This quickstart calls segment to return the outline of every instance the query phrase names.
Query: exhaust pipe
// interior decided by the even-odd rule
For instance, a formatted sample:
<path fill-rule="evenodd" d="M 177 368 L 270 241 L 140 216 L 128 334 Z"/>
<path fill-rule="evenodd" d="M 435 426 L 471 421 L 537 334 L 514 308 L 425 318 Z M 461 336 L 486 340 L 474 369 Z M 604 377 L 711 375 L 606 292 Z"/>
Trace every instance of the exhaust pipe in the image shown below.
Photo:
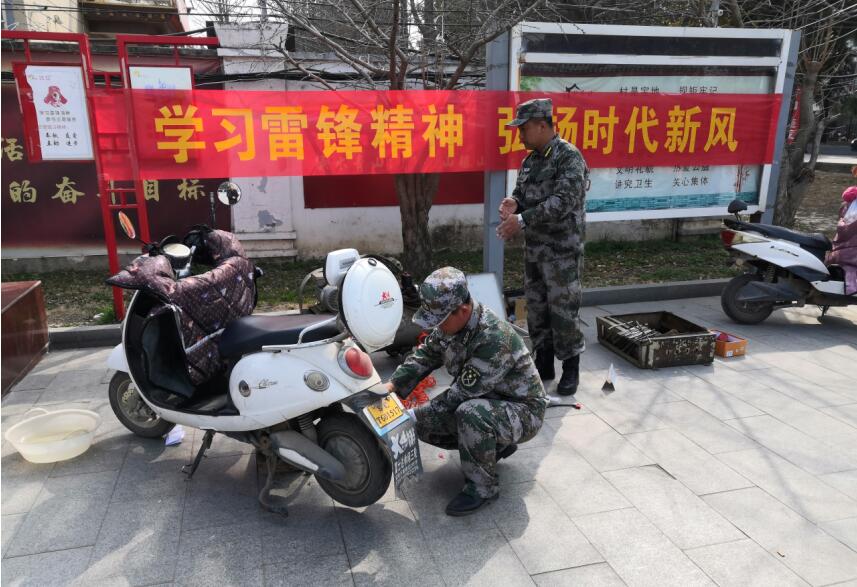
<path fill-rule="evenodd" d="M 315 474 L 325 479 L 336 482 L 345 480 L 346 472 L 344 465 L 329 453 L 303 435 L 293 430 L 270 433 L 270 438 L 275 453 L 283 461 L 306 472 Z"/>

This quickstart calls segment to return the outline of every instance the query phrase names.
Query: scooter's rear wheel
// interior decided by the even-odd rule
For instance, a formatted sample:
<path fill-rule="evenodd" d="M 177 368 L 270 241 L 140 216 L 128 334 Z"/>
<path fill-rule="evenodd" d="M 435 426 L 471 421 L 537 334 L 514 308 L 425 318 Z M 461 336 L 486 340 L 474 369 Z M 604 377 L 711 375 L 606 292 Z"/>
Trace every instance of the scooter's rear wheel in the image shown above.
<path fill-rule="evenodd" d="M 318 425 L 318 435 L 319 445 L 340 461 L 346 468 L 346 478 L 341 482 L 335 482 L 319 477 L 315 477 L 325 492 L 338 502 L 351 507 L 364 507 L 377 502 L 386 492 L 390 482 L 392 473 L 391 463 L 370 430 L 353 414 L 338 413 L 325 416 Z"/>
<path fill-rule="evenodd" d="M 744 274 L 731 279 L 724 289 L 721 296 L 721 305 L 725 313 L 734 321 L 744 324 L 756 324 L 765 320 L 773 312 L 774 304 L 770 302 L 748 302 L 740 301 L 736 298 L 740 292 L 748 283 L 761 280 L 760 276 L 753 274 Z"/>
<path fill-rule="evenodd" d="M 126 372 L 117 371 L 111 379 L 108 390 L 110 403 L 114 413 L 123 425 L 138 436 L 149 438 L 160 438 L 167 434 L 175 425 L 164 420 L 154 413 L 140 396 L 130 377 Z"/>

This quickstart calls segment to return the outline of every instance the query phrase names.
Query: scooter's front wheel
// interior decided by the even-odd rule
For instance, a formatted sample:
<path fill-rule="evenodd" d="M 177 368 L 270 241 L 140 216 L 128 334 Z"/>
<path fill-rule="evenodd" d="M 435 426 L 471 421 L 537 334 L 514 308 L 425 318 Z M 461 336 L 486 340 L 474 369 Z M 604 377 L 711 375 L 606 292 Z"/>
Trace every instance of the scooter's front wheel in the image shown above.
<path fill-rule="evenodd" d="M 110 403 L 114 413 L 123 425 L 138 436 L 149 438 L 160 438 L 167 434 L 175 425 L 160 418 L 141 398 L 128 373 L 117 371 L 111 379 L 108 390 Z"/>
<path fill-rule="evenodd" d="M 725 313 L 736 322 L 744 324 L 756 324 L 765 320 L 773 312 L 774 304 L 770 302 L 748 302 L 740 301 L 736 298 L 740 292 L 748 283 L 762 280 L 758 275 L 748 273 L 736 277 L 728 282 L 721 295 L 721 305 Z"/>
<path fill-rule="evenodd" d="M 338 502 L 351 507 L 364 507 L 377 502 L 386 492 L 390 482 L 392 473 L 391 463 L 370 430 L 354 414 L 336 413 L 323 417 L 318 426 L 318 444 L 342 463 L 346 470 L 346 478 L 340 482 L 334 482 L 317 476 L 316 478 L 324 491 Z"/>

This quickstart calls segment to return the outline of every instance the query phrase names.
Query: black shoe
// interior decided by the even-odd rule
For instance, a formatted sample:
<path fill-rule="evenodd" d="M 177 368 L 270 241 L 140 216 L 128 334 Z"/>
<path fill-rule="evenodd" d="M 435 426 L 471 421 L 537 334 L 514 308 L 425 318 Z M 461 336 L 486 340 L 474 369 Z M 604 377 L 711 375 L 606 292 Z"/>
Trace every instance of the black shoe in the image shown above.
<path fill-rule="evenodd" d="M 496 456 L 497 461 L 507 458 L 511 456 L 516 452 L 518 448 L 516 444 L 511 444 L 497 451 Z"/>
<path fill-rule="evenodd" d="M 562 376 L 557 386 L 557 394 L 563 396 L 568 396 L 576 393 L 579 383 L 579 355 L 578 355 L 563 361 L 563 371 Z"/>
<path fill-rule="evenodd" d="M 497 498 L 497 496 L 490 498 L 483 498 L 462 492 L 450 501 L 446 508 L 446 515 L 459 517 L 468 515 L 477 511 Z"/>
<path fill-rule="evenodd" d="M 554 360 L 555 358 L 553 346 L 547 346 L 543 348 L 536 350 L 535 363 L 537 370 L 542 381 L 547 381 L 555 378 L 555 369 Z"/>

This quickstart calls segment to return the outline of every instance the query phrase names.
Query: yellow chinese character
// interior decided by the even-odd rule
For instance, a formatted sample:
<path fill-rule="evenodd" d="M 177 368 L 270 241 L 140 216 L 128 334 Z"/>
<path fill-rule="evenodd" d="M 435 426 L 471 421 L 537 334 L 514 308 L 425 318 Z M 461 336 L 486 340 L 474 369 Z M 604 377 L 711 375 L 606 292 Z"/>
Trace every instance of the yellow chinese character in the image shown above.
<path fill-rule="evenodd" d="M 11 199 L 15 203 L 35 203 L 37 198 L 37 192 L 35 188 L 31 186 L 29 180 L 24 180 L 21 182 L 14 181 L 9 184 L 9 191 Z"/>
<path fill-rule="evenodd" d="M 511 152 L 524 150 L 524 145 L 521 143 L 519 129 L 505 126 L 507 123 L 512 121 L 515 117 L 514 109 L 507 107 L 498 108 L 498 113 L 501 117 L 498 124 L 499 136 L 504 140 L 504 144 L 499 149 L 501 156 Z"/>
<path fill-rule="evenodd" d="M 695 144 L 697 131 L 701 123 L 693 120 L 693 117 L 701 112 L 700 108 L 696 106 L 686 110 L 677 105 L 668 112 L 669 118 L 667 125 L 667 137 L 665 143 L 666 149 L 671 153 L 675 151 L 693 153 L 695 150 Z"/>
<path fill-rule="evenodd" d="M 356 153 L 361 153 L 360 136 L 362 125 L 356 121 L 358 110 L 341 104 L 338 111 L 334 112 L 326 106 L 322 106 L 317 122 L 318 138 L 324 142 L 323 153 L 327 159 L 334 153 L 344 154 L 347 159 L 351 160 Z"/>
<path fill-rule="evenodd" d="M 635 150 L 636 135 L 638 131 L 641 133 L 645 148 L 651 153 L 655 153 L 658 145 L 658 141 L 650 139 L 649 132 L 650 128 L 659 124 L 654 108 L 650 108 L 646 106 L 639 108 L 634 106 L 629 121 L 625 129 L 625 133 L 629 136 L 629 144 L 628 153 L 633 154 Z"/>
<path fill-rule="evenodd" d="M 436 154 L 436 148 L 438 141 L 441 148 L 447 148 L 447 158 L 455 157 L 455 147 L 463 147 L 463 115 L 455 113 L 453 105 L 447 105 L 447 112 L 443 114 L 438 114 L 433 103 L 429 108 L 429 114 L 422 117 L 423 122 L 428 123 L 428 127 L 422 136 L 429 143 L 429 156 L 433 158 Z"/>
<path fill-rule="evenodd" d="M 272 161 L 281 158 L 294 158 L 304 160 L 304 146 L 302 130 L 307 128 L 307 117 L 302 112 L 302 107 L 297 106 L 293 107 L 267 107 L 262 118 L 262 128 L 269 131 L 269 156 Z"/>
<path fill-rule="evenodd" d="M 572 119 L 577 109 L 576 107 L 557 107 L 557 114 L 558 119 L 557 124 L 557 129 L 561 138 L 576 146 L 577 142 L 578 127 L 578 123 Z"/>
<path fill-rule="evenodd" d="M 193 200 L 198 200 L 199 196 L 204 196 L 203 186 L 199 184 L 199 179 L 194 179 L 190 180 L 182 179 L 178 186 L 179 194 L 179 198 L 184 201 Z"/>
<path fill-rule="evenodd" d="M 387 111 L 383 105 L 378 105 L 371 113 L 373 123 L 369 126 L 376 132 L 371 144 L 378 150 L 380 158 L 386 158 L 386 147 L 389 143 L 391 150 L 391 157 L 397 159 L 400 155 L 405 158 L 412 157 L 412 132 L 415 127 L 413 120 L 413 110 L 399 104 L 394 108 Z"/>
<path fill-rule="evenodd" d="M 719 144 L 724 145 L 732 152 L 736 150 L 738 143 L 733 137 L 736 112 L 736 108 L 716 108 L 712 108 L 710 125 L 708 138 L 704 149 L 707 153 L 711 147 Z"/>
<path fill-rule="evenodd" d="M 68 177 L 63 176 L 61 183 L 55 184 L 58 189 L 57 193 L 51 199 L 60 199 L 63 204 L 71 203 L 72 204 L 76 204 L 78 198 L 84 196 L 84 193 L 74 189 L 75 181 L 71 181 Z"/>
<path fill-rule="evenodd" d="M 194 116 L 198 109 L 192 105 L 188 106 L 186 111 L 179 105 L 173 105 L 172 110 L 165 106 L 159 109 L 162 117 L 155 119 L 156 132 L 163 133 L 165 137 L 178 139 L 174 141 L 159 141 L 156 145 L 158 150 L 177 150 L 173 160 L 178 163 L 185 163 L 188 159 L 188 151 L 192 149 L 204 149 L 206 144 L 202 141 L 190 141 L 195 131 L 203 131 L 203 120 Z"/>
<path fill-rule="evenodd" d="M 22 146 L 17 144 L 19 140 L 16 138 L 7 138 L 2 140 L 6 141 L 6 145 L 3 149 L 7 156 L 9 161 L 18 161 L 23 159 L 24 155 Z"/>
<path fill-rule="evenodd" d="M 618 118 L 615 114 L 615 106 L 609 106 L 608 116 L 601 116 L 598 110 L 584 110 L 584 117 L 583 144 L 583 149 L 598 149 L 600 140 L 605 143 L 601 150 L 603 154 L 609 154 L 613 151 L 614 130 L 615 126 L 618 122 Z"/>
<path fill-rule="evenodd" d="M 144 196 L 145 200 L 149 201 L 150 200 L 159 201 L 159 180 L 144 180 L 143 183 Z"/>
<path fill-rule="evenodd" d="M 230 116 L 235 117 L 241 117 L 243 121 L 244 131 L 244 135 L 240 134 L 234 134 L 237 128 L 235 124 L 226 118 L 219 123 L 231 136 L 228 138 L 214 143 L 216 150 L 219 152 L 235 147 L 243 142 L 245 146 L 244 150 L 238 152 L 238 156 L 241 161 L 251 160 L 255 158 L 255 148 L 254 129 L 251 110 L 246 108 L 216 108 L 212 110 L 212 115 L 226 117 Z"/>

